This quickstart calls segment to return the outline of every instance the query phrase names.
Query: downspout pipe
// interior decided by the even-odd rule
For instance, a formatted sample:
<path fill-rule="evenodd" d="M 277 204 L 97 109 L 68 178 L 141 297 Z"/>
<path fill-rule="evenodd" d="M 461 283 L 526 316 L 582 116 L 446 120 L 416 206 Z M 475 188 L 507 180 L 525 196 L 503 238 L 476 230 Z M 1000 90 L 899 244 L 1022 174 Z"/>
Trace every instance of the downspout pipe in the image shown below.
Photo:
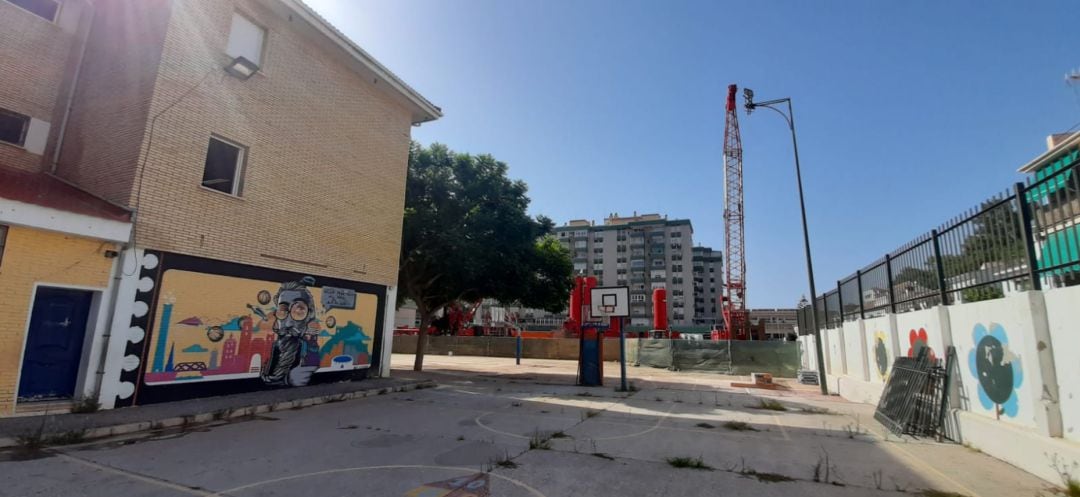
<path fill-rule="evenodd" d="M 94 372 L 93 399 L 100 402 L 106 365 L 118 299 L 120 286 L 125 274 L 124 267 L 129 258 L 128 253 L 133 245 L 129 243 L 119 247 L 119 259 L 115 265 L 111 280 L 111 296 L 108 302 L 110 307 L 107 311 L 106 325 L 101 338 L 101 350 L 96 368 Z M 137 264 L 134 253 L 131 253 L 132 263 Z"/>

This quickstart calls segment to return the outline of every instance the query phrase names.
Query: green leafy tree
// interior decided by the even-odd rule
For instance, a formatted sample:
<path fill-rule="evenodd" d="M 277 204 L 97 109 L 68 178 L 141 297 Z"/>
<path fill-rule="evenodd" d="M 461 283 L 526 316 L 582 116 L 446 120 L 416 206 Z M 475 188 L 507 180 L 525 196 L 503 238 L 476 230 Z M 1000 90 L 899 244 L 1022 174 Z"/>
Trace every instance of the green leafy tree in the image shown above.
<path fill-rule="evenodd" d="M 428 327 L 437 311 L 454 302 L 473 302 L 485 298 L 556 312 L 563 310 L 572 285 L 572 264 L 569 252 L 550 236 L 555 223 L 545 217 L 532 218 L 527 213 L 529 200 L 525 183 L 507 178 L 507 165 L 490 156 L 455 153 L 439 143 L 424 148 L 414 142 L 410 148 L 399 277 L 399 304 L 408 299 L 415 303 L 420 322 L 414 370 L 422 370 Z"/>

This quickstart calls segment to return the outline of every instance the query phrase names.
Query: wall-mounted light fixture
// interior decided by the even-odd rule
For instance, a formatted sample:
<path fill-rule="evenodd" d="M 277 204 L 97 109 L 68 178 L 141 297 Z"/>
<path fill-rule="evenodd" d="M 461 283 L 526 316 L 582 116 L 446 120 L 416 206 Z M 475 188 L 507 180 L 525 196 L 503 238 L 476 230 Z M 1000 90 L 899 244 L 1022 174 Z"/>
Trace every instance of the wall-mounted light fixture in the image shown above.
<path fill-rule="evenodd" d="M 246 80 L 255 74 L 259 69 L 258 65 L 242 56 L 238 56 L 232 60 L 230 64 L 225 67 L 226 72 L 235 77 L 241 80 Z"/>

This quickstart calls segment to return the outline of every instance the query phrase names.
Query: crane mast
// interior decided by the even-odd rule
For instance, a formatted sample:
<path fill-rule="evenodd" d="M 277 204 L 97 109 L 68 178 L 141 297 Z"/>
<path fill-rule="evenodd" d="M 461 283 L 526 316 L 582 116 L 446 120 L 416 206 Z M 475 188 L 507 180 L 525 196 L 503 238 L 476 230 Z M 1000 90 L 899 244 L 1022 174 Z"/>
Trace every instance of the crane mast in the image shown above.
<path fill-rule="evenodd" d="M 748 325 L 748 311 L 745 304 L 746 293 L 746 279 L 744 227 L 743 170 L 741 140 L 736 111 L 736 96 L 737 86 L 733 84 L 728 86 L 728 94 L 726 104 L 726 123 L 723 152 L 724 162 L 725 200 L 724 217 L 726 246 L 725 261 L 725 281 L 722 303 L 722 312 L 725 325 L 724 338 L 739 339 L 750 339 Z"/>

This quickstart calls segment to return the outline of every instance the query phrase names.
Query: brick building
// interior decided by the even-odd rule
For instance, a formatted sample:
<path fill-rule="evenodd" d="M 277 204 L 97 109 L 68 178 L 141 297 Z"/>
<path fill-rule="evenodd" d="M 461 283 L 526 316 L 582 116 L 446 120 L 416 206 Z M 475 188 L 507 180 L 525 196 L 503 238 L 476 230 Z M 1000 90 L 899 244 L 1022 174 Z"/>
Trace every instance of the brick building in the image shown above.
<path fill-rule="evenodd" d="M 392 326 L 410 127 L 439 118 L 442 112 L 298 0 L 0 0 L 0 137 L 15 137 L 19 143 L 0 144 L 0 166 L 73 185 L 81 194 L 133 217 L 131 233 L 117 244 L 115 303 L 109 310 L 112 338 L 99 344 L 104 368 L 93 394 L 107 407 L 261 388 L 265 385 L 303 385 L 332 371 L 388 368 L 389 335 L 382 328 Z M 244 368 L 222 361 L 225 346 L 243 338 L 261 346 L 249 349 L 250 367 Z"/>

